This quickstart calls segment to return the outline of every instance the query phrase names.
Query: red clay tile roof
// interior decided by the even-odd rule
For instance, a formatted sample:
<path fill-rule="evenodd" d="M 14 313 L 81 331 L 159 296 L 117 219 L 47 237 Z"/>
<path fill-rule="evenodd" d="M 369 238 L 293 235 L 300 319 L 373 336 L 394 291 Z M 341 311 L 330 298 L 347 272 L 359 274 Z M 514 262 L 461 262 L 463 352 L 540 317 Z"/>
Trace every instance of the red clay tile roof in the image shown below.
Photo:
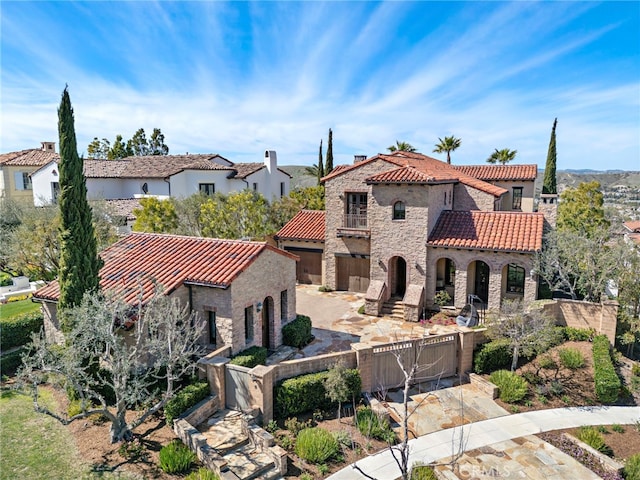
<path fill-rule="evenodd" d="M 623 223 L 624 227 L 626 227 L 630 232 L 639 233 L 640 233 L 640 221 L 629 221 Z"/>
<path fill-rule="evenodd" d="M 83 172 L 86 178 L 119 178 L 128 166 L 128 162 L 124 160 L 101 160 L 85 159 L 83 163 Z"/>
<path fill-rule="evenodd" d="M 439 182 L 452 181 L 462 183 L 476 189 L 492 195 L 497 198 L 508 192 L 506 190 L 468 175 L 455 169 L 450 165 L 434 158 L 419 153 L 407 152 L 395 152 L 390 154 L 379 154 L 364 161 L 354 164 L 335 169 L 328 175 L 322 178 L 323 182 L 330 179 L 347 172 L 378 160 L 383 160 L 393 165 L 400 167 L 412 167 L 429 177 L 437 178 Z"/>
<path fill-rule="evenodd" d="M 493 181 L 534 181 L 537 177 L 537 165 L 533 164 L 521 165 L 513 164 L 515 165 L 481 165 L 453 166 L 454 169 L 472 177 L 488 182 Z"/>
<path fill-rule="evenodd" d="M 440 216 L 437 223 L 428 240 L 427 245 L 434 247 L 443 247 L 492 250 L 532 253 L 541 250 L 542 244 L 544 215 L 540 213 L 501 212 L 475 211 L 443 211 Z"/>
<path fill-rule="evenodd" d="M 289 258 L 297 260 L 296 256 L 261 242 L 256 242 L 170 235 L 141 233 L 135 233 L 129 235 L 103 251 L 101 255 L 105 263 L 100 272 L 100 285 L 103 290 L 109 290 L 129 304 L 137 302 L 142 288 L 142 302 L 148 301 L 153 294 L 156 285 L 161 286 L 167 295 L 183 284 L 198 284 L 221 288 L 228 288 L 236 277 L 241 273 L 265 250 L 270 250 Z M 35 292 L 34 298 L 49 301 L 59 301 L 59 288 L 57 280 Z"/>
<path fill-rule="evenodd" d="M 236 171 L 230 176 L 233 178 L 245 178 L 250 175 L 266 167 L 265 163 L 253 162 L 244 163 L 234 164 L 232 168 Z"/>
<path fill-rule="evenodd" d="M 133 212 L 134 209 L 138 209 L 142 208 L 140 203 L 140 199 L 136 198 L 129 198 L 127 199 L 109 199 L 105 200 L 108 209 L 110 213 L 117 216 L 124 217 L 128 220 L 135 220 L 136 218 Z"/>
<path fill-rule="evenodd" d="M 275 236 L 276 239 L 306 240 L 313 241 L 324 241 L 325 237 L 325 211 L 313 210 L 300 210 Z"/>
<path fill-rule="evenodd" d="M 13 166 L 20 166 L 41 167 L 52 161 L 58 160 L 60 156 L 56 153 L 51 151 L 45 151 L 41 149 L 30 149 L 17 152 L 13 152 L 0 155 L 0 165 Z"/>
<path fill-rule="evenodd" d="M 369 177 L 365 179 L 367 184 L 380 184 L 399 183 L 422 184 L 450 182 L 457 182 L 457 180 L 448 175 L 432 176 L 417 169 L 413 166 L 407 166 L 380 173 Z"/>

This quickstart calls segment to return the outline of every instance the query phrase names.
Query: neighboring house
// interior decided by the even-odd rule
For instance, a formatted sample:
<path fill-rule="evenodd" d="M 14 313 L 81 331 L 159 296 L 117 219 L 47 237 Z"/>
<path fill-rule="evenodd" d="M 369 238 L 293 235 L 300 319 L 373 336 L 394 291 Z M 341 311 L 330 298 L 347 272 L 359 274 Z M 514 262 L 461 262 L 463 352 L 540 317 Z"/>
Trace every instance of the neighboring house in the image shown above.
<path fill-rule="evenodd" d="M 141 296 L 144 303 L 152 296 L 156 287 L 161 287 L 165 294 L 179 299 L 199 315 L 199 320 L 206 323 L 206 330 L 200 342 L 210 350 L 229 345 L 234 354 L 256 344 L 275 350 L 282 342 L 282 326 L 295 318 L 296 293 L 295 286 L 296 256 L 261 242 L 240 241 L 158 234 L 133 233 L 101 252 L 105 264 L 100 271 L 100 286 L 105 291 L 110 291 L 132 306 L 137 304 Z M 51 338 L 61 339 L 56 310 L 59 293 L 58 282 L 53 282 L 34 293 L 33 300 L 42 302 L 45 319 L 45 330 Z"/>
<path fill-rule="evenodd" d="M 259 163 L 242 163 L 236 164 L 216 154 L 201 154 L 128 157 L 120 160 L 84 160 L 84 170 L 88 199 L 121 199 L 142 197 L 146 195 L 164 197 L 186 197 L 199 192 L 210 195 L 216 193 L 226 194 L 248 188 L 257 191 L 270 200 L 288 195 L 290 191 L 290 175 L 277 167 L 277 156 L 275 151 L 266 151 L 264 161 Z M 48 163 L 32 174 L 33 198 L 36 206 L 55 203 L 59 189 L 57 160 Z"/>
<path fill-rule="evenodd" d="M 325 236 L 325 211 L 300 210 L 274 237 L 280 248 L 293 253 L 299 257 L 296 274 L 297 282 L 305 284 L 322 284 L 324 259 L 323 255 Z"/>
<path fill-rule="evenodd" d="M 136 217 L 133 212 L 134 210 L 143 208 L 142 207 L 138 198 L 129 198 L 127 199 L 110 199 L 105 201 L 107 206 L 107 211 L 110 218 L 110 222 L 115 226 L 118 235 L 125 235 L 131 233 L 134 222 L 135 224 Z"/>
<path fill-rule="evenodd" d="M 634 243 L 640 248 L 640 221 L 628 221 L 623 223 L 624 231 L 624 235 L 625 239 Z"/>
<path fill-rule="evenodd" d="M 340 166 L 324 178 L 326 213 L 303 212 L 290 221 L 276 236 L 282 249 L 315 255 L 310 265 L 317 265 L 317 259 L 322 258 L 322 283 L 332 289 L 366 292 L 366 312 L 380 314 L 386 301 L 395 301 L 404 308 L 404 319 L 417 321 L 424 309 L 430 307 L 437 292 L 443 289 L 449 293 L 455 306 L 462 307 L 473 295 L 490 308 L 498 307 L 504 298 L 520 298 L 526 301 L 535 300 L 537 293 L 537 280 L 533 270 L 534 254 L 542 248 L 544 214 L 533 212 L 533 184 L 537 170 L 533 165 L 455 167 L 421 154 L 402 152 L 375 156 L 348 166 Z M 324 215 L 324 243 L 319 241 L 319 218 Z M 486 181 L 470 175 L 481 175 Z M 514 197 L 521 200 L 514 206 Z"/>
<path fill-rule="evenodd" d="M 50 162 L 58 161 L 59 156 L 55 151 L 55 142 L 41 142 L 41 149 L 29 149 L 0 155 L 0 197 L 7 199 L 21 201 L 33 201 L 33 192 L 31 174 Z"/>

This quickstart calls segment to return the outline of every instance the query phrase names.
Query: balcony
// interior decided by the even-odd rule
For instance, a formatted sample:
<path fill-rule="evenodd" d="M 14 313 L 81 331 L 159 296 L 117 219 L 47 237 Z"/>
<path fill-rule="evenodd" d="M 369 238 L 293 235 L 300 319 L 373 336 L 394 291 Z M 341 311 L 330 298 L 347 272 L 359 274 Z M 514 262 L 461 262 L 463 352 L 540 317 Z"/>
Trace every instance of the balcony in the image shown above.
<path fill-rule="evenodd" d="M 342 227 L 337 228 L 337 237 L 370 238 L 370 231 L 367 224 L 367 214 L 345 214 L 343 217 Z"/>

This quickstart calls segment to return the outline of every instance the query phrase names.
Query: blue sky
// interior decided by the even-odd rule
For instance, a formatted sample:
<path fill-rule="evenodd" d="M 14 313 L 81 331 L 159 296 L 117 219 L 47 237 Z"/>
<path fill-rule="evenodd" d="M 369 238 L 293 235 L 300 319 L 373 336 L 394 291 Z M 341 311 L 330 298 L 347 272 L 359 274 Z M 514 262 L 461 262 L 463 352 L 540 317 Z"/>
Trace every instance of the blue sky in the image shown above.
<path fill-rule="evenodd" d="M 431 151 L 440 136 L 453 135 L 462 138 L 462 146 L 451 155 L 454 164 L 482 164 L 495 148 L 518 149 L 516 163 L 535 163 L 544 167 L 553 117 L 557 117 L 558 169 L 576 168 L 640 170 L 640 2 L 281 2 L 0 2 L 1 29 L 1 152 L 38 147 L 40 141 L 57 140 L 57 108 L 64 85 L 69 84 L 80 154 L 95 135 L 113 140 L 118 133 L 128 139 L 141 126 L 149 135 L 155 126 L 161 128 L 172 153 L 219 153 L 233 161 L 261 161 L 264 149 L 276 149 L 280 164 L 311 164 L 317 161 L 319 142 L 333 129 L 335 164 L 352 162 L 354 154 L 374 155 L 398 140 L 411 142 L 419 151 L 443 159 Z"/>

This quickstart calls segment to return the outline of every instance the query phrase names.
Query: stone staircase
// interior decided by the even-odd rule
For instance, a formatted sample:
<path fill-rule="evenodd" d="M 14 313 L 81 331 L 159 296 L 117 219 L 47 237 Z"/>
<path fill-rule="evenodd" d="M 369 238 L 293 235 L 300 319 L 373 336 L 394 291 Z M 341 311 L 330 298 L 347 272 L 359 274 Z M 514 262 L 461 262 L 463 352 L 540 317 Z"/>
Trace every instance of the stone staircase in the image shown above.
<path fill-rule="evenodd" d="M 383 303 L 381 314 L 385 316 L 404 320 L 404 306 L 402 298 L 393 296 L 390 299 Z"/>
<path fill-rule="evenodd" d="M 283 474 L 276 464 L 276 459 L 284 453 L 277 451 L 281 448 L 276 446 L 272 436 L 262 429 L 251 423 L 247 423 L 246 415 L 240 412 L 231 410 L 221 410 L 201 424 L 197 428 L 206 439 L 206 444 L 215 451 L 221 460 L 218 462 L 221 480 L 272 480 L 282 478 Z"/>

